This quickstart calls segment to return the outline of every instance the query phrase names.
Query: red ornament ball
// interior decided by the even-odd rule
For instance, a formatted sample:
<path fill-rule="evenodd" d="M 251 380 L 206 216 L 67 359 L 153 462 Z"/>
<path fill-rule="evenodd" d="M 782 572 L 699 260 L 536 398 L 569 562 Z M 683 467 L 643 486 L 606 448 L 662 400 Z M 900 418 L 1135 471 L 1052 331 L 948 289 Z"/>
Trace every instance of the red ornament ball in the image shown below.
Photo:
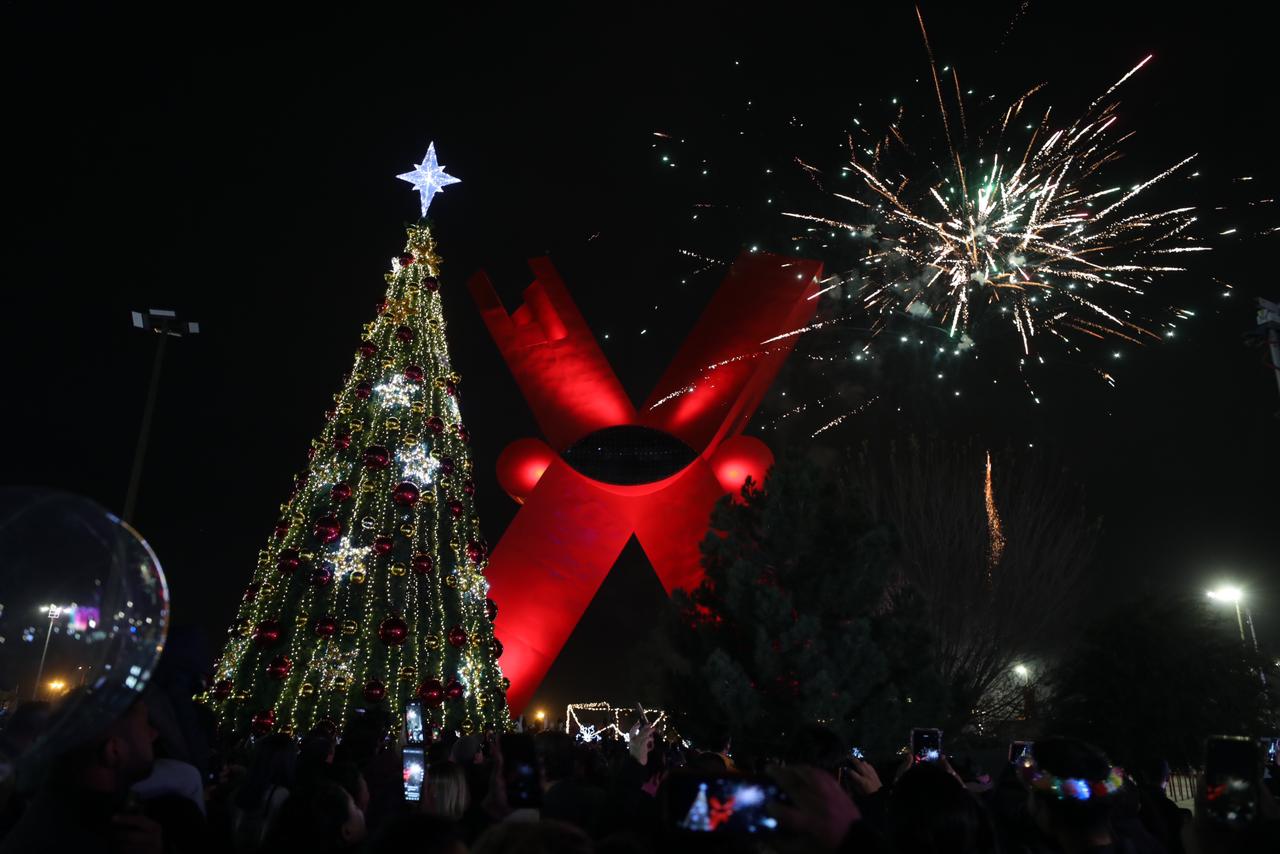
<path fill-rule="evenodd" d="M 481 563 L 487 556 L 487 545 L 480 541 L 469 541 L 466 547 L 466 552 L 469 559 L 472 563 Z"/>
<path fill-rule="evenodd" d="M 403 373 L 405 379 L 412 382 L 419 383 L 423 381 L 425 374 L 423 368 L 415 364 L 411 364 L 406 366 Z"/>
<path fill-rule="evenodd" d="M 319 637 L 332 637 L 336 635 L 338 627 L 336 619 L 331 616 L 323 616 L 315 620 L 313 624 L 313 633 Z"/>
<path fill-rule="evenodd" d="M 273 532 L 275 539 L 282 539 L 287 535 L 289 528 L 289 524 L 284 521 L 280 521 L 275 527 Z"/>
<path fill-rule="evenodd" d="M 331 584 L 334 576 L 332 571 L 327 565 L 318 567 L 313 570 L 309 579 L 312 585 L 318 588 L 324 588 Z"/>
<path fill-rule="evenodd" d="M 285 679 L 289 674 L 292 668 L 292 662 L 288 655 L 277 655 L 269 663 L 266 671 L 269 678 L 277 681 Z"/>
<path fill-rule="evenodd" d="M 471 436 L 469 429 L 464 426 L 466 425 L 459 424 L 457 428 L 457 433 L 461 441 L 468 444 Z"/>
<path fill-rule="evenodd" d="M 381 622 L 378 632 L 380 639 L 389 646 L 397 646 L 403 644 L 408 636 L 408 627 L 404 620 L 398 617 L 388 617 Z"/>
<path fill-rule="evenodd" d="M 434 433 L 439 434 L 443 432 L 444 428 L 444 421 L 438 416 L 431 416 L 426 423 L 428 428 Z"/>
<path fill-rule="evenodd" d="M 417 690 L 417 696 L 422 702 L 432 706 L 438 706 L 443 702 L 445 689 L 441 682 L 437 679 L 428 679 L 420 684 Z"/>
<path fill-rule="evenodd" d="M 215 683 L 213 687 L 213 695 L 215 699 L 222 700 L 227 699 L 230 695 L 234 687 L 232 681 L 228 679 L 222 679 Z"/>
<path fill-rule="evenodd" d="M 385 446 L 371 445 L 366 448 L 363 454 L 362 460 L 364 465 L 368 468 L 376 470 L 386 469 L 390 465 L 391 457 L 389 450 Z"/>
<path fill-rule="evenodd" d="M 310 477 L 309 472 L 300 472 L 295 479 L 295 489 L 302 489 L 309 481 Z"/>
<path fill-rule="evenodd" d="M 475 491 L 475 482 L 469 478 L 464 481 L 462 488 L 463 493 L 469 496 L 474 495 Z"/>
<path fill-rule="evenodd" d="M 404 343 L 408 343 L 413 341 L 415 337 L 415 331 L 410 327 L 403 325 L 397 328 L 395 335 L 398 340 Z"/>
<path fill-rule="evenodd" d="M 439 283 L 436 277 L 429 276 L 423 279 L 422 286 L 433 293 L 439 290 Z"/>
<path fill-rule="evenodd" d="M 307 460 L 309 461 L 313 460 L 316 454 L 316 447 L 312 446 L 308 448 L 306 454 Z"/>
<path fill-rule="evenodd" d="M 366 340 L 361 342 L 358 349 L 361 356 L 366 358 L 370 358 L 376 354 L 378 349 L 376 344 L 371 341 Z"/>
<path fill-rule="evenodd" d="M 466 645 L 468 639 L 465 630 L 460 626 L 454 626 L 447 631 L 447 639 L 450 644 L 456 648 L 460 648 Z"/>
<path fill-rule="evenodd" d="M 302 563 L 298 549 L 285 549 L 279 552 L 276 565 L 277 571 L 286 575 L 292 574 Z"/>
<path fill-rule="evenodd" d="M 496 602 L 490 598 L 486 598 L 486 603 L 485 603 L 487 619 L 491 622 L 495 621 L 498 614 L 498 606 Z"/>
<path fill-rule="evenodd" d="M 434 560 L 429 554 L 421 553 L 413 555 L 412 562 L 412 567 L 415 574 L 422 576 L 428 574 L 434 570 Z"/>
<path fill-rule="evenodd" d="M 259 583 L 251 583 L 246 588 L 243 597 L 243 601 L 252 601 L 255 597 L 261 586 Z"/>
<path fill-rule="evenodd" d="M 460 501 L 454 500 L 449 502 L 448 507 L 451 514 L 455 519 L 462 516 L 464 509 L 463 505 Z"/>
<path fill-rule="evenodd" d="M 498 638 L 494 637 L 491 641 L 490 646 L 495 658 L 499 658 L 503 655 L 504 649 L 503 645 Z"/>
<path fill-rule="evenodd" d="M 378 314 L 384 313 L 388 307 L 388 304 L 387 300 L 383 299 L 376 304 L 376 310 Z"/>
<path fill-rule="evenodd" d="M 457 392 L 457 385 L 452 381 L 447 381 L 445 385 L 445 391 L 448 396 L 455 396 Z"/>
<path fill-rule="evenodd" d="M 343 429 L 336 433 L 333 441 L 335 449 L 340 450 L 344 450 L 350 447 L 352 439 L 351 434 L 349 430 Z"/>
<path fill-rule="evenodd" d="M 356 385 L 354 392 L 356 397 L 361 400 L 366 400 L 372 395 L 372 385 L 367 381 L 362 381 Z"/>
<path fill-rule="evenodd" d="M 392 500 L 397 504 L 403 506 L 411 506 L 418 501 L 420 494 L 419 488 L 412 482 L 405 481 L 398 484 L 394 489 L 392 493 Z"/>
<path fill-rule="evenodd" d="M 283 638 L 283 627 L 278 619 L 267 619 L 258 623 L 254 631 L 253 639 L 256 645 L 260 647 L 273 646 Z"/>
<path fill-rule="evenodd" d="M 440 470 L 443 476 L 448 476 L 454 472 L 455 466 L 454 460 L 450 457 L 442 457 L 440 461 Z"/>
<path fill-rule="evenodd" d="M 384 699 L 386 695 L 386 687 L 382 682 L 376 679 L 369 679 L 365 684 L 363 688 L 363 696 L 366 701 L 370 703 L 377 703 Z"/>
<path fill-rule="evenodd" d="M 376 536 L 373 543 L 373 548 L 376 554 L 380 555 L 384 555 L 393 550 L 394 542 L 392 537 L 384 534 Z"/>
<path fill-rule="evenodd" d="M 463 697 L 463 687 L 457 679 L 453 678 L 445 685 L 444 692 L 448 700 L 457 700 Z"/>
<path fill-rule="evenodd" d="M 323 515 L 316 520 L 313 529 L 313 536 L 325 544 L 329 544 L 337 540 L 341 536 L 342 530 L 341 524 L 335 515 Z"/>
<path fill-rule="evenodd" d="M 353 494 L 353 487 L 349 482 L 343 481 L 339 481 L 332 486 L 330 490 L 330 496 L 332 501 L 336 503 L 342 503 L 350 499 Z"/>
<path fill-rule="evenodd" d="M 276 726 L 276 716 L 273 710 L 270 709 L 257 712 L 252 716 L 251 723 L 251 730 L 254 735 L 259 736 L 267 735 Z"/>
<path fill-rule="evenodd" d="M 414 255 L 406 253 L 399 256 L 399 262 L 402 267 L 412 265 L 415 260 Z"/>

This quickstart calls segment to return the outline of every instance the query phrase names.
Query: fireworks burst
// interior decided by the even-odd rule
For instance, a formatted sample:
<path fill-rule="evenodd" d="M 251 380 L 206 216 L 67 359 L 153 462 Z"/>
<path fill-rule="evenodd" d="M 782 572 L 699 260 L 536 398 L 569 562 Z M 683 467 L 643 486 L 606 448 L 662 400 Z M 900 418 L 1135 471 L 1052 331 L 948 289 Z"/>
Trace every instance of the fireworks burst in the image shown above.
<path fill-rule="evenodd" d="M 891 316 L 905 315 L 941 324 L 953 338 L 969 333 L 992 313 L 1012 326 L 1029 356 L 1037 334 L 1049 334 L 1067 342 L 1075 332 L 1097 339 L 1113 336 L 1139 343 L 1162 336 L 1109 302 L 1118 294 L 1139 295 L 1161 274 L 1185 270 L 1169 261 L 1171 255 L 1209 250 L 1186 235 L 1196 218 L 1191 205 L 1135 212 L 1135 198 L 1193 161 L 1194 154 L 1129 188 L 1103 184 L 1106 167 L 1118 158 L 1131 133 L 1116 133 L 1119 102 L 1109 96 L 1152 58 L 1146 57 L 1091 104 L 1078 120 L 1055 128 L 1051 107 L 1029 121 L 1029 100 L 1042 86 L 1034 87 L 1010 104 L 995 126 L 971 148 L 956 79 L 957 125 L 954 121 L 930 50 L 933 87 L 947 145 L 947 165 L 932 183 L 888 166 L 895 155 L 916 156 L 901 131 L 902 112 L 882 139 L 872 144 L 850 137 L 850 171 L 863 182 L 866 198 L 840 193 L 833 195 L 866 211 L 872 222 L 854 223 L 790 211 L 789 216 L 847 229 L 853 235 L 872 236 L 873 247 L 860 262 L 861 306 L 878 319 L 877 332 Z M 1029 135 L 1024 143 L 1011 139 L 1017 132 Z"/>

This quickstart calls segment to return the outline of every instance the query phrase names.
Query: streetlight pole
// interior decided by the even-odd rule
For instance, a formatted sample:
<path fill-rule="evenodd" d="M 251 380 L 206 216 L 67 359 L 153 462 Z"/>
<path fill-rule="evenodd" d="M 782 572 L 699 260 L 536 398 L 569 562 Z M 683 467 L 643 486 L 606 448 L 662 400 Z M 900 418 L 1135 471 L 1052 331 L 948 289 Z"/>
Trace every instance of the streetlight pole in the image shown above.
<path fill-rule="evenodd" d="M 49 624 L 36 679 L 33 687 L 32 698 L 33 701 L 37 700 L 48 650 L 54 626 L 61 615 L 61 607 L 55 604 L 49 604 L 47 611 L 49 620 Z"/>
<path fill-rule="evenodd" d="M 157 396 L 166 342 L 169 337 L 181 338 L 185 334 L 196 334 L 200 331 L 198 322 L 178 323 L 175 312 L 168 310 L 149 309 L 145 312 L 132 311 L 132 321 L 135 328 L 147 329 L 159 335 L 144 409 L 129 480 L 122 516 L 123 521 L 131 522 L 134 514 Z"/>

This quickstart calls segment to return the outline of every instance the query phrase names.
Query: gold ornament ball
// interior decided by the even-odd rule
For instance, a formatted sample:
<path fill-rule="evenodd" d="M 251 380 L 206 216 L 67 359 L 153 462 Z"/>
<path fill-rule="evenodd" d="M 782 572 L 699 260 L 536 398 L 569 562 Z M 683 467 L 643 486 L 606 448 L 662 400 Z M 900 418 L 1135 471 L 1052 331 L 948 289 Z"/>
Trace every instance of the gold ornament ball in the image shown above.
<path fill-rule="evenodd" d="M 412 538 L 415 532 L 414 524 L 407 523 L 401 526 L 400 531 L 405 537 Z"/>
<path fill-rule="evenodd" d="M 316 691 L 315 686 L 311 683 L 303 683 L 299 689 L 299 696 L 305 698 L 310 698 L 314 696 Z"/>
<path fill-rule="evenodd" d="M 364 431 L 364 423 L 362 419 L 357 419 L 352 421 L 351 421 L 349 426 L 352 433 Z"/>
<path fill-rule="evenodd" d="M 389 571 L 390 575 L 394 577 L 401 577 L 406 575 L 407 571 L 407 567 L 401 563 L 395 563 L 390 566 Z"/>
<path fill-rule="evenodd" d="M 358 631 L 358 623 L 352 619 L 346 619 L 342 625 L 342 632 L 344 636 L 354 636 Z"/>
<path fill-rule="evenodd" d="M 461 730 L 464 735 L 469 735 L 473 734 L 475 730 L 475 726 L 470 717 L 464 719 L 461 725 Z"/>
<path fill-rule="evenodd" d="M 366 582 L 367 578 L 365 571 L 361 570 L 355 570 L 351 572 L 349 577 L 353 584 L 362 585 Z"/>
<path fill-rule="evenodd" d="M 366 516 L 361 519 L 361 527 L 365 530 L 373 530 L 376 526 L 376 520 L 371 516 Z"/>
<path fill-rule="evenodd" d="M 441 648 L 441 639 L 435 635 L 428 635 L 424 640 L 426 647 L 431 650 L 437 650 Z"/>
<path fill-rule="evenodd" d="M 401 680 L 412 680 L 416 678 L 417 668 L 412 665 L 406 665 L 401 667 L 398 674 Z"/>
<path fill-rule="evenodd" d="M 453 574 L 445 575 L 445 585 L 454 590 L 458 587 L 459 583 L 457 576 Z"/>
<path fill-rule="evenodd" d="M 278 732 L 282 735 L 290 737 L 294 734 L 294 727 L 290 725 L 286 724 L 279 727 Z"/>
<path fill-rule="evenodd" d="M 399 431 L 401 425 L 399 418 L 392 417 L 385 420 L 385 425 L 386 429 L 391 432 Z"/>

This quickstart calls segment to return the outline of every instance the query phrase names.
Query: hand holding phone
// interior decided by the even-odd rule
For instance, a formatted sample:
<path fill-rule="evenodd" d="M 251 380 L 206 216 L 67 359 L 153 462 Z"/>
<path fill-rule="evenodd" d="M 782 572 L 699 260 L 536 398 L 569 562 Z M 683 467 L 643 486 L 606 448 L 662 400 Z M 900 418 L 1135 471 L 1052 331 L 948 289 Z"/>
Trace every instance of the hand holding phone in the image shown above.
<path fill-rule="evenodd" d="M 406 703 L 405 710 L 405 742 L 409 745 L 420 745 L 424 743 L 424 727 L 421 703 L 417 700 Z"/>
<path fill-rule="evenodd" d="M 1206 744 L 1204 777 L 1198 805 L 1197 814 L 1212 824 L 1225 827 L 1238 828 L 1251 824 L 1257 818 L 1260 794 L 1259 789 L 1261 773 L 1258 745 L 1254 740 L 1246 737 L 1218 736 L 1209 739 Z"/>
<path fill-rule="evenodd" d="M 405 801 L 412 802 L 420 801 L 422 789 L 424 785 L 426 773 L 424 749 L 419 747 L 406 746 L 402 752 L 404 796 Z"/>
<path fill-rule="evenodd" d="M 934 728 L 912 728 L 910 742 L 913 763 L 928 762 L 938 762 L 942 757 L 942 730 Z"/>
<path fill-rule="evenodd" d="M 501 736 L 499 742 L 503 765 L 503 781 L 508 805 L 512 808 L 537 807 L 542 804 L 542 777 L 532 735 L 524 733 L 508 733 Z"/>
<path fill-rule="evenodd" d="M 784 797 L 778 784 L 767 776 L 678 774 L 668 778 L 663 788 L 665 813 L 668 825 L 678 831 L 689 833 L 704 833 L 751 834 L 776 832 L 779 824 L 770 807 Z"/>

